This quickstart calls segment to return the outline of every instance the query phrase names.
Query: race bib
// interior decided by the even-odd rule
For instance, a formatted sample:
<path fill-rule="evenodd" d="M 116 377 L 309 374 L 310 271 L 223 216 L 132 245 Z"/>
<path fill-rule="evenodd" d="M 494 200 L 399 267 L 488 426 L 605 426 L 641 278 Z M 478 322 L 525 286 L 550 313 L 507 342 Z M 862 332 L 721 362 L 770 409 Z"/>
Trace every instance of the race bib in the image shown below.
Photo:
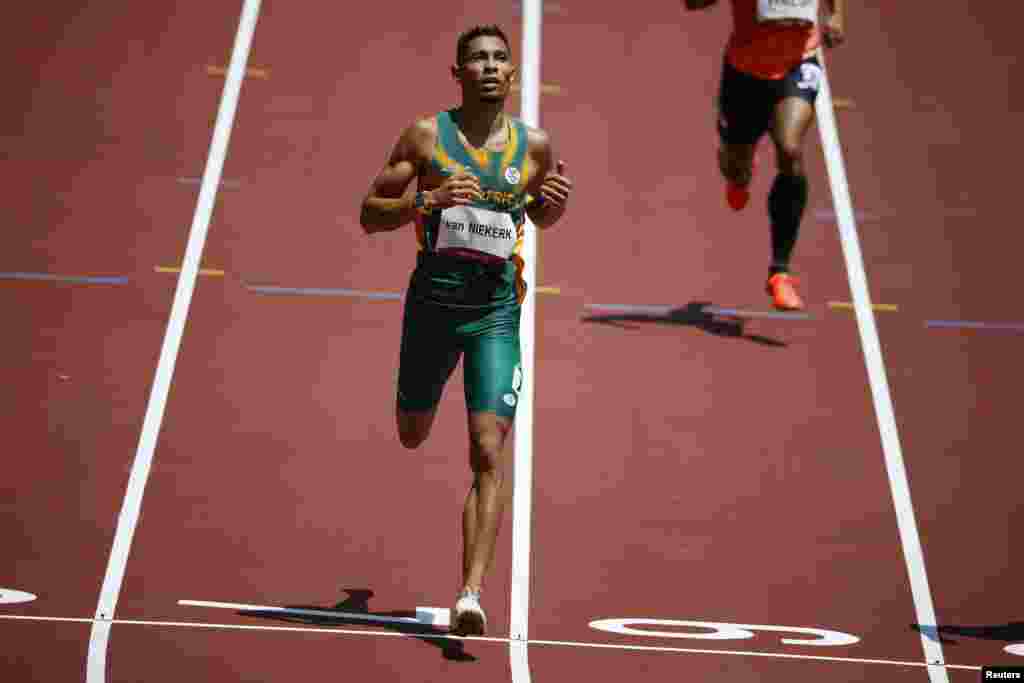
<path fill-rule="evenodd" d="M 436 245 L 437 251 L 452 249 L 470 250 L 506 259 L 512 255 L 517 239 L 517 230 L 510 214 L 469 206 L 457 206 L 444 209 L 441 214 Z"/>
<path fill-rule="evenodd" d="M 791 23 L 817 24 L 819 12 L 819 0 L 757 0 L 757 18 L 760 23 L 776 22 Z"/>

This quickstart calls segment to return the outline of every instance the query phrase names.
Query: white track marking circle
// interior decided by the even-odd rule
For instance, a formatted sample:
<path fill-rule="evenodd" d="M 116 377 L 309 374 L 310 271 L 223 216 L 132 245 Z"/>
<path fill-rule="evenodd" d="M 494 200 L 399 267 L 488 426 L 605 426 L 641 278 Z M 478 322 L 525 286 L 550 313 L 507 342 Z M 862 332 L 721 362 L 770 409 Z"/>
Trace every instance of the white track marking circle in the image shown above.
<path fill-rule="evenodd" d="M 761 631 L 808 635 L 814 638 L 781 638 L 783 644 L 822 646 L 834 646 L 851 645 L 860 641 L 858 637 L 841 632 L 815 628 L 766 625 L 736 624 L 721 622 L 628 618 L 626 619 L 603 619 L 590 622 L 590 627 L 600 630 L 627 635 L 712 640 L 729 640 L 754 638 L 754 631 Z M 634 626 L 658 626 L 700 629 L 710 631 L 701 633 L 678 631 L 654 631 Z"/>
<path fill-rule="evenodd" d="M 4 588 L 0 588 L 0 604 L 14 604 L 31 602 L 37 599 L 36 595 L 22 591 Z"/>

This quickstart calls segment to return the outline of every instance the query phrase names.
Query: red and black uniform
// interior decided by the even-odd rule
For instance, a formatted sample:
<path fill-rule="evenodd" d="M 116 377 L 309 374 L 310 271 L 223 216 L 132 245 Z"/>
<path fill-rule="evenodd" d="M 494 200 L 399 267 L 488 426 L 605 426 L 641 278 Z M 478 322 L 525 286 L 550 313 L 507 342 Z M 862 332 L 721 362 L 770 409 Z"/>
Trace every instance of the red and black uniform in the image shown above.
<path fill-rule="evenodd" d="M 819 88 L 821 69 L 814 53 L 821 43 L 821 33 L 817 25 L 760 23 L 757 18 L 757 0 L 732 0 L 733 28 L 725 53 L 718 101 L 720 113 L 719 132 L 725 143 L 752 144 L 758 141 L 771 126 L 777 102 L 786 97 L 799 97 L 813 104 Z"/>

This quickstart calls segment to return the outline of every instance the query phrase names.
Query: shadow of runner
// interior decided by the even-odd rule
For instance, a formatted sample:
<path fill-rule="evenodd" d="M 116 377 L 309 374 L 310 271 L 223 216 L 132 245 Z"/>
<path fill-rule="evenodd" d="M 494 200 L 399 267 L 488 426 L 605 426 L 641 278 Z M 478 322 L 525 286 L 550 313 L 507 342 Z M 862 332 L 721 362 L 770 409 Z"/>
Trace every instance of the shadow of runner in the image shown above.
<path fill-rule="evenodd" d="M 588 315 L 582 318 L 583 322 L 604 324 L 621 327 L 635 327 L 624 323 L 648 323 L 680 325 L 694 327 L 716 336 L 743 339 L 756 344 L 775 347 L 787 347 L 786 343 L 776 339 L 756 334 L 745 334 L 744 329 L 745 324 L 742 319 L 730 317 L 723 319 L 705 311 L 707 307 L 712 306 L 711 302 L 690 302 L 684 306 L 660 313 L 642 312 L 630 312 Z"/>
<path fill-rule="evenodd" d="M 944 644 L 956 645 L 959 641 L 947 636 L 958 636 L 986 640 L 1002 641 L 1008 643 L 1024 641 L 1024 622 L 1010 622 L 1004 625 L 986 625 L 974 626 L 952 625 L 929 626 L 917 624 L 911 624 L 910 628 L 929 637 Z"/>
<path fill-rule="evenodd" d="M 464 641 L 452 636 L 448 630 L 427 625 L 347 618 L 341 614 L 337 617 L 322 615 L 291 614 L 261 610 L 242 610 L 237 613 L 242 616 L 256 617 L 289 623 L 331 627 L 354 625 L 382 627 L 411 637 L 439 648 L 444 659 L 462 662 L 478 661 L 476 657 L 465 651 Z M 369 599 L 373 597 L 374 591 L 365 588 L 351 589 L 345 587 L 346 599 L 328 608 L 317 605 L 288 605 L 285 609 L 321 611 L 334 611 L 365 615 L 370 617 L 415 618 L 415 611 L 370 612 Z"/>

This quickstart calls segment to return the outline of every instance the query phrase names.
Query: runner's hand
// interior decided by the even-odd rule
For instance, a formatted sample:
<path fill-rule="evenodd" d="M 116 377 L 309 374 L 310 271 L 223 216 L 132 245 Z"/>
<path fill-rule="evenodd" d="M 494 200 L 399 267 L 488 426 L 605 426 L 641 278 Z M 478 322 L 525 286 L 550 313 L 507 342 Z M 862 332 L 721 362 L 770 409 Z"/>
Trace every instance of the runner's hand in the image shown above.
<path fill-rule="evenodd" d="M 845 42 L 845 30 L 844 21 L 834 14 L 825 21 L 823 28 L 823 38 L 826 47 L 831 48 L 837 47 L 841 45 Z"/>
<path fill-rule="evenodd" d="M 550 172 L 546 175 L 540 189 L 540 193 L 546 204 L 550 204 L 560 208 L 565 206 L 573 186 L 571 181 L 565 174 L 565 161 L 558 161 L 554 172 Z"/>
<path fill-rule="evenodd" d="M 479 180 L 463 168 L 450 176 L 436 189 L 430 192 L 432 208 L 447 208 L 459 205 L 468 205 L 483 198 Z"/>

